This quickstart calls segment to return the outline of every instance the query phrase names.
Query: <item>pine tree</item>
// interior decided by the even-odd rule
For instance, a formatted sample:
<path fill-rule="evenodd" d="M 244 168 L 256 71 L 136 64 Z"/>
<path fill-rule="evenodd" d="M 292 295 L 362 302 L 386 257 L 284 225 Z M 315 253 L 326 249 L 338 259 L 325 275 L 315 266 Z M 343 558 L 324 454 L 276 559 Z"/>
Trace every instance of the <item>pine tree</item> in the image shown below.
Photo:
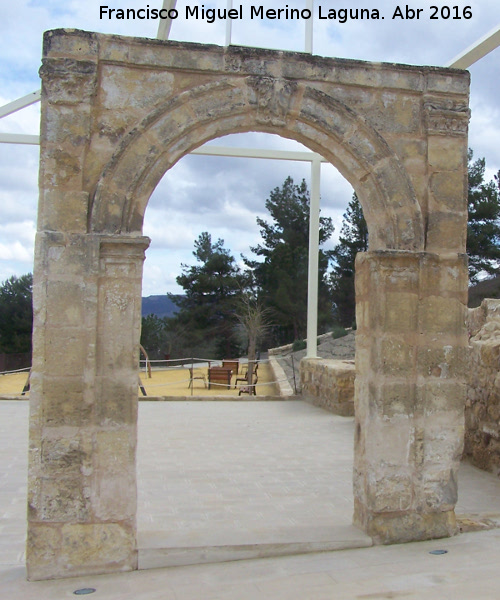
<path fill-rule="evenodd" d="M 266 307 L 272 310 L 273 320 L 280 324 L 280 331 L 275 333 L 278 343 L 284 343 L 305 337 L 307 314 L 307 292 L 310 195 L 304 180 L 297 186 L 291 177 L 287 177 L 282 186 L 271 191 L 270 196 L 266 201 L 266 207 L 272 219 L 271 223 L 257 217 L 257 222 L 261 229 L 262 243 L 250 249 L 263 261 L 245 259 L 246 264 L 251 267 L 260 296 Z M 326 275 L 328 264 L 328 254 L 320 250 L 319 259 L 319 302 L 318 311 L 320 322 L 329 319 L 331 303 L 326 282 Z M 319 245 L 330 238 L 333 231 L 333 225 L 330 218 L 320 217 Z"/>
<path fill-rule="evenodd" d="M 469 260 L 469 275 L 471 282 L 477 281 L 479 273 L 485 273 L 492 275 L 499 273 L 500 257 L 500 172 L 500 170 L 491 182 L 484 183 L 485 171 L 485 158 L 480 158 L 473 162 L 473 152 L 469 149 L 468 162 L 468 218 L 467 241 L 467 252 Z"/>
<path fill-rule="evenodd" d="M 231 357 L 235 351 L 233 336 L 236 322 L 235 309 L 237 301 L 247 284 L 247 277 L 239 268 L 230 252 L 224 248 L 224 241 L 220 239 L 213 243 L 209 233 L 203 232 L 195 242 L 195 250 L 193 254 L 199 264 L 192 266 L 182 265 L 183 273 L 175 279 L 184 290 L 186 295 L 175 298 L 180 310 L 174 319 L 189 329 L 193 342 L 210 348 L 221 358 Z"/>
<path fill-rule="evenodd" d="M 33 320 L 32 299 L 32 293 L 33 279 L 31 273 L 20 277 L 14 276 L 3 282 L 0 288 L 0 352 L 11 353 L 22 353 L 31 352 L 32 324 Z"/>
<path fill-rule="evenodd" d="M 332 297 L 336 310 L 336 316 L 342 326 L 347 327 L 353 326 L 355 319 L 355 260 L 357 252 L 362 252 L 368 250 L 368 230 L 361 206 L 355 192 L 343 217 L 343 223 L 339 239 L 339 243 L 332 252 L 334 266 L 330 276 L 330 282 Z"/>

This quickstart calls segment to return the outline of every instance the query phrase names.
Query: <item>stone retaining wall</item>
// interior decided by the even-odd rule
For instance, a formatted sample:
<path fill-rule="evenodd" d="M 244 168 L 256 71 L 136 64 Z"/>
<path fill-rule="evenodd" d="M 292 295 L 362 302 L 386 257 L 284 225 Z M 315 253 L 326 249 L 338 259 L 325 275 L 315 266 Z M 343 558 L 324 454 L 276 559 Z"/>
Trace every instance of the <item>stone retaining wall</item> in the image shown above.
<path fill-rule="evenodd" d="M 467 376 L 467 394 L 465 414 L 465 438 L 464 457 L 481 469 L 500 474 L 500 300 L 485 299 L 479 308 L 469 310 L 468 324 L 470 340 Z"/>
<path fill-rule="evenodd" d="M 345 416 L 354 416 L 354 396 L 355 366 L 354 361 L 348 361 L 314 358 L 304 358 L 300 364 L 300 372 L 302 395 L 305 400 L 338 415 Z"/>

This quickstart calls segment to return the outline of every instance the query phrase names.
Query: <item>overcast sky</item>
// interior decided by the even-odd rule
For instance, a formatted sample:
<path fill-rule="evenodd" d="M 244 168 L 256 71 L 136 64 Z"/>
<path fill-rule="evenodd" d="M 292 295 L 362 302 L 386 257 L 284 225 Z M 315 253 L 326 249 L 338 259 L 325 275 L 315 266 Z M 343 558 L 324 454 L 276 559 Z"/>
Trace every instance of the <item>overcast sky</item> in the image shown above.
<path fill-rule="evenodd" d="M 146 213 L 144 233 L 152 238 L 144 269 L 143 296 L 180 291 L 174 279 L 181 273 L 181 263 L 194 264 L 193 242 L 202 231 L 210 231 L 214 240 L 222 238 L 235 257 L 251 254 L 249 248 L 260 240 L 256 216 L 266 217 L 265 199 L 290 174 L 297 183 L 304 177 L 309 183 L 310 168 L 307 163 L 193 156 L 186 156 L 167 172 L 152 196 Z M 418 20 L 391 19 L 398 6 L 405 12 L 406 4 L 390 0 L 314 0 L 314 54 L 326 56 L 421 65 L 443 65 L 488 32 L 500 22 L 499 0 L 484 0 L 449 3 L 452 16 L 463 15 L 463 8 L 470 7 L 471 19 L 431 19 L 433 1 L 416 0 L 407 5 L 414 9 L 423 8 Z M 64 27 L 135 36 L 156 37 L 158 20 L 100 19 L 100 5 L 112 8 L 160 8 L 163 0 L 18 0 L 11 2 L 4 0 L 0 5 L 0 106 L 38 89 L 42 36 L 45 30 Z M 37 202 L 38 147 L 0 144 L 0 280 L 32 271 Z M 476 157 L 486 157 L 488 179 L 500 169 L 500 81 L 498 68 L 500 53 L 498 49 L 471 67 L 471 117 L 469 143 Z M 243 5 L 244 20 L 233 20 L 232 43 L 298 51 L 304 50 L 304 21 L 291 20 L 249 19 L 250 5 L 266 8 L 305 8 L 305 0 L 251 2 L 234 0 L 234 6 Z M 179 17 L 173 21 L 170 39 L 224 45 L 226 23 L 185 17 L 186 5 L 225 8 L 228 0 L 198 2 L 178 0 Z M 323 165 L 321 182 L 322 214 L 333 218 L 336 225 L 335 237 L 340 230 L 342 215 L 352 194 L 352 188 L 331 165 Z M 255 133 L 225 137 L 213 142 L 217 144 L 286 149 L 305 149 L 299 144 L 274 136 Z M 0 132 L 39 133 L 39 104 L 0 120 Z M 378 10 L 381 19 L 339 21 L 319 18 L 319 4 L 324 17 L 330 9 L 352 8 Z"/>

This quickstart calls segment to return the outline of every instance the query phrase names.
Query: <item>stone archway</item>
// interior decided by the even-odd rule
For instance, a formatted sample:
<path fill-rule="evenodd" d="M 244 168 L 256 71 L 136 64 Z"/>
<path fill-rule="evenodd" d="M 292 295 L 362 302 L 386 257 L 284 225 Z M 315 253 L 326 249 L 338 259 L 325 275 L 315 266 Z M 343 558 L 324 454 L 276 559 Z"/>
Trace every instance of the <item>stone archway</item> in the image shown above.
<path fill-rule="evenodd" d="M 28 576 L 37 579 L 137 568 L 135 454 L 137 418 L 137 362 L 139 338 L 142 264 L 149 239 L 142 237 L 142 222 L 149 196 L 164 172 L 185 154 L 206 141 L 231 132 L 264 131 L 295 139 L 329 159 L 353 185 L 362 203 L 370 234 L 370 251 L 358 257 L 356 427 L 354 488 L 355 522 L 379 542 L 394 542 L 450 535 L 455 529 L 456 475 L 463 435 L 463 385 L 460 379 L 466 344 L 465 317 L 467 274 L 465 255 L 468 73 L 454 70 L 327 59 L 292 53 L 143 40 L 76 31 L 47 31 L 44 41 L 39 220 L 36 246 L 34 301 L 35 322 L 30 429 Z"/>

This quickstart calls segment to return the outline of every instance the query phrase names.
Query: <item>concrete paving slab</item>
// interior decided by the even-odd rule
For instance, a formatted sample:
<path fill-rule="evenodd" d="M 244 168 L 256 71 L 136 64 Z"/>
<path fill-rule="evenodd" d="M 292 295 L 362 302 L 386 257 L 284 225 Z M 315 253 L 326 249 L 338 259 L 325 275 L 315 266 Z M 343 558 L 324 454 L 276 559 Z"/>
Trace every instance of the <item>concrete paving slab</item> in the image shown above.
<path fill-rule="evenodd" d="M 138 513 L 139 540 L 145 566 L 160 566 L 157 550 L 174 550 L 180 555 L 187 549 L 202 556 L 207 549 L 222 555 L 232 545 L 233 558 L 245 558 L 244 546 L 276 546 L 278 551 L 297 543 L 309 543 L 312 551 L 315 543 L 342 541 L 351 527 L 353 419 L 338 417 L 300 401 L 288 402 L 195 403 L 140 403 L 138 465 L 139 508 Z M 288 598 L 422 598 L 487 599 L 500 597 L 500 529 L 464 534 L 448 539 L 421 543 L 326 552 L 149 570 L 131 573 L 49 582 L 25 582 L 24 551 L 26 524 L 26 487 L 28 403 L 0 401 L 0 597 L 33 600 L 74 597 L 73 592 L 80 587 L 94 587 L 97 591 L 90 597 L 102 600 L 220 598 L 243 599 Z M 500 481 L 493 475 L 463 464 L 459 474 L 459 515 L 500 515 Z M 431 549 L 447 548 L 446 556 L 428 555 Z"/>

